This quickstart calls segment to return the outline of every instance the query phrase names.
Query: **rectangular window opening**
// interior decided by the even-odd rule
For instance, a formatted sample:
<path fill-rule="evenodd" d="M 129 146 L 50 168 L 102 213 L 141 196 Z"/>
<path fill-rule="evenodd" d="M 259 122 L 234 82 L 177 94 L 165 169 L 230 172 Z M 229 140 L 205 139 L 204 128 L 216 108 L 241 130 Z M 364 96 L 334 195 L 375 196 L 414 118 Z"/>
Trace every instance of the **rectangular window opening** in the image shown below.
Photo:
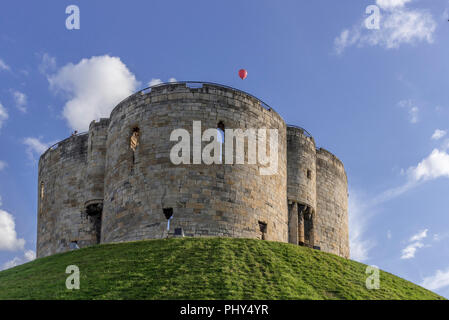
<path fill-rule="evenodd" d="M 45 199 L 44 198 L 44 184 L 45 183 L 41 182 L 40 195 L 41 200 Z"/>
<path fill-rule="evenodd" d="M 264 240 L 266 239 L 267 227 L 267 223 L 260 221 L 259 222 L 259 228 L 261 235 L 261 239 Z"/>
<path fill-rule="evenodd" d="M 310 179 L 312 178 L 312 174 L 311 170 L 307 170 L 307 178 Z"/>
<path fill-rule="evenodd" d="M 130 140 L 130 147 L 135 153 L 137 146 L 138 148 L 139 143 L 140 131 L 138 127 L 134 127 L 132 133 Z"/>

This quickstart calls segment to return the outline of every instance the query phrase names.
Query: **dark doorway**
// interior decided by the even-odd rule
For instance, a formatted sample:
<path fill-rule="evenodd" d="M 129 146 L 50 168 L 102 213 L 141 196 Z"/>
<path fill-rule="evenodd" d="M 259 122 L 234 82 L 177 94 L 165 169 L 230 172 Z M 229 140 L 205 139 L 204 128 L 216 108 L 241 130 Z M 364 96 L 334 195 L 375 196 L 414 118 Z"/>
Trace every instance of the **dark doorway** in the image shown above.
<path fill-rule="evenodd" d="M 313 215 L 310 211 L 310 207 L 309 210 L 304 213 L 304 245 L 312 248 L 314 246 L 313 227 L 314 229 L 313 219 Z"/>
<path fill-rule="evenodd" d="M 266 240 L 267 227 L 267 223 L 259 221 L 259 228 L 261 235 L 261 240 Z"/>
<path fill-rule="evenodd" d="M 170 228 L 170 223 L 173 217 L 173 208 L 163 208 L 163 212 L 165 217 L 167 220 L 167 232 L 169 232 Z"/>
<path fill-rule="evenodd" d="M 94 232 L 95 232 L 96 242 L 98 245 L 101 241 L 101 234 L 102 214 L 103 204 L 101 203 L 94 203 L 96 204 L 91 204 L 86 207 L 86 212 L 92 224 Z"/>

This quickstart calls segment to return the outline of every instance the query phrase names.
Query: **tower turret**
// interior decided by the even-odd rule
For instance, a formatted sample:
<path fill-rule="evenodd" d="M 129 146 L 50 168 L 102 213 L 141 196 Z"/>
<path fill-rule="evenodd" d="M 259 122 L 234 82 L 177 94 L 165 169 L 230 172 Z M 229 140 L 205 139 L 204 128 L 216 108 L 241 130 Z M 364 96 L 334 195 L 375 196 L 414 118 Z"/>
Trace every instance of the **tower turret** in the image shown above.
<path fill-rule="evenodd" d="M 300 127 L 292 126 L 287 126 L 287 195 L 289 210 L 289 242 L 292 243 L 314 247 L 318 239 L 315 232 L 316 222 L 316 149 L 313 137 L 306 131 Z"/>
<path fill-rule="evenodd" d="M 109 119 L 100 119 L 100 122 L 92 121 L 89 127 L 86 178 L 85 211 L 92 221 L 96 235 L 97 243 L 99 243 L 101 238 L 101 225 L 103 205 L 104 195 L 104 181 L 105 173 L 106 151 L 107 130 L 109 125 Z"/>

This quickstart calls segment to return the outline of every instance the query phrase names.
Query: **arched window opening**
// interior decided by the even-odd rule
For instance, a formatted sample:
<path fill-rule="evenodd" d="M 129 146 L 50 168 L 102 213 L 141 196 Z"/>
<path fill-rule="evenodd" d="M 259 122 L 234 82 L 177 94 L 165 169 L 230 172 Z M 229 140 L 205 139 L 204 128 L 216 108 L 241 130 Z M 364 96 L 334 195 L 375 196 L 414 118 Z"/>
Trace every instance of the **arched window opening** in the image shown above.
<path fill-rule="evenodd" d="M 221 120 L 217 125 L 217 138 L 220 145 L 219 151 L 220 153 L 219 155 L 220 163 L 223 163 L 223 148 L 225 140 L 225 127 L 223 122 Z"/>
<path fill-rule="evenodd" d="M 71 241 L 69 245 L 69 249 L 71 250 L 75 250 L 80 249 L 79 244 L 78 246 L 78 241 L 76 240 L 72 241 Z"/>
<path fill-rule="evenodd" d="M 163 212 L 166 219 L 169 220 L 173 215 L 173 208 L 163 208 Z"/>
<path fill-rule="evenodd" d="M 310 169 L 308 169 L 307 172 L 307 177 L 308 179 L 312 179 L 312 173 Z"/>
<path fill-rule="evenodd" d="M 171 230 L 170 229 L 170 223 L 173 217 L 173 208 L 163 208 L 163 213 L 165 217 L 167 220 L 167 231 Z"/>
<path fill-rule="evenodd" d="M 301 235 L 299 244 L 312 248 L 314 247 L 314 210 L 310 206 L 304 205 L 298 205 L 298 213 L 300 217 L 299 220 L 300 222 L 299 227 Z"/>
<path fill-rule="evenodd" d="M 308 247 L 313 246 L 313 238 L 312 234 L 313 230 L 313 222 L 311 213 L 308 212 L 304 214 L 304 242 Z"/>
<path fill-rule="evenodd" d="M 292 243 L 320 250 L 322 249 L 320 247 L 315 245 L 315 233 L 314 229 L 315 219 L 315 213 L 314 209 L 309 206 L 305 204 L 299 203 L 292 201 L 289 205 L 289 242 Z"/>
<path fill-rule="evenodd" d="M 41 182 L 40 187 L 40 199 L 43 200 L 44 198 L 44 190 L 45 192 L 44 184 L 45 183 Z"/>
<path fill-rule="evenodd" d="M 136 128 L 133 128 L 132 133 L 130 140 L 130 148 L 135 152 L 139 144 L 140 130 L 138 127 L 134 127 Z"/>

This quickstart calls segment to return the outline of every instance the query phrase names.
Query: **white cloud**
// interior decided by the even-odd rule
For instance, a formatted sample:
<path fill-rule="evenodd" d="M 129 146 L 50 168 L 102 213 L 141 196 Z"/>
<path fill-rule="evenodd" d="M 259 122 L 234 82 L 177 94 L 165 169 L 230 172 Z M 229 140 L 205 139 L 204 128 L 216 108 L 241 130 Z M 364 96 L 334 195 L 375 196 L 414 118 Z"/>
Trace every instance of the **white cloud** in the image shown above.
<path fill-rule="evenodd" d="M 346 29 L 344 29 L 341 33 L 334 41 L 335 51 L 336 49 L 337 54 L 341 54 L 346 48 L 353 45 L 359 41 L 360 37 L 360 31 L 361 27 L 359 28 L 353 28 L 352 30 Z"/>
<path fill-rule="evenodd" d="M 416 242 L 409 245 L 405 248 L 402 251 L 401 259 L 411 259 L 415 257 L 416 252 L 418 248 L 420 248 L 424 247 L 424 244 L 420 242 Z"/>
<path fill-rule="evenodd" d="M 51 56 L 47 53 L 44 53 L 41 57 L 41 61 L 38 67 L 39 70 L 41 74 L 48 75 L 48 72 L 52 72 L 56 70 L 56 58 Z"/>
<path fill-rule="evenodd" d="M 402 251 L 401 259 L 410 259 L 414 258 L 417 251 L 419 249 L 424 247 L 424 245 L 422 241 L 423 240 L 427 237 L 428 229 L 425 229 L 412 236 L 409 240 L 410 244 L 405 248 Z"/>
<path fill-rule="evenodd" d="M 447 131 L 438 129 L 436 129 L 431 138 L 433 140 L 438 140 L 444 137 L 447 133 Z"/>
<path fill-rule="evenodd" d="M 447 231 L 446 233 L 438 234 L 434 234 L 433 237 L 433 241 L 438 242 L 442 241 L 448 238 L 449 237 L 449 233 Z"/>
<path fill-rule="evenodd" d="M 7 163 L 3 161 L 0 160 L 0 171 L 1 171 L 7 167 Z"/>
<path fill-rule="evenodd" d="M 157 79 L 153 78 L 148 84 L 149 87 L 157 85 L 162 83 L 162 80 L 161 79 Z"/>
<path fill-rule="evenodd" d="M 34 155 L 40 156 L 43 153 L 53 144 L 52 142 L 48 143 L 41 142 L 39 138 L 30 137 L 23 139 L 23 143 L 27 146 L 26 151 L 30 159 L 34 160 Z"/>
<path fill-rule="evenodd" d="M 152 78 L 150 82 L 148 84 L 149 87 L 161 84 L 164 82 L 160 79 Z M 168 82 L 177 82 L 177 79 L 172 77 L 173 78 L 169 78 Z"/>
<path fill-rule="evenodd" d="M 430 290 L 436 290 L 449 286 L 449 268 L 445 271 L 437 270 L 435 274 L 433 276 L 425 277 L 420 285 Z"/>
<path fill-rule="evenodd" d="M 403 44 L 414 44 L 418 42 L 422 42 L 433 43 L 433 34 L 436 28 L 436 23 L 430 13 L 424 10 L 416 9 L 409 9 L 405 8 L 405 4 L 411 1 L 405 0 L 378 0 L 377 5 L 385 11 L 381 14 L 380 25 L 380 29 L 370 30 L 366 28 L 364 19 L 360 22 L 351 28 L 345 28 L 334 41 L 334 47 L 337 54 L 341 54 L 346 48 L 355 45 L 359 47 L 370 46 L 380 46 L 389 49 L 399 48 Z"/>
<path fill-rule="evenodd" d="M 2 265 L 1 270 L 4 270 L 12 268 L 20 264 L 21 259 L 17 257 L 15 257 L 15 258 L 9 261 L 8 261 Z"/>
<path fill-rule="evenodd" d="M 13 97 L 14 97 L 15 105 L 17 109 L 24 113 L 28 110 L 26 109 L 27 101 L 27 96 L 23 93 L 19 91 L 15 90 L 17 91 L 12 91 Z"/>
<path fill-rule="evenodd" d="M 449 177 L 449 154 L 445 151 L 434 149 L 430 155 L 426 158 L 421 161 L 416 167 L 409 168 L 407 172 L 410 179 L 417 182 L 430 180 L 435 179 L 441 177 Z"/>
<path fill-rule="evenodd" d="M 54 74 L 48 77 L 51 89 L 62 92 L 68 96 L 68 100 L 64 107 L 63 114 L 71 128 L 79 131 L 83 131 L 87 130 L 89 125 L 92 120 L 104 117 L 109 117 L 111 111 L 119 102 L 134 92 L 140 84 L 122 61 L 117 57 L 112 57 L 108 55 L 104 55 L 81 60 L 77 65 L 70 63 L 61 68 Z"/>
<path fill-rule="evenodd" d="M 0 129 L 2 128 L 3 124 L 9 117 L 8 113 L 6 109 L 1 103 L 0 101 Z"/>
<path fill-rule="evenodd" d="M 442 17 L 443 20 L 446 21 L 449 19 L 449 11 L 447 7 L 443 12 Z"/>
<path fill-rule="evenodd" d="M 349 223 L 349 229 L 350 251 L 351 259 L 362 262 L 369 259 L 369 251 L 376 245 L 373 240 L 365 239 L 364 234 L 365 234 L 369 218 L 371 216 L 369 208 L 366 205 L 366 201 L 361 200 L 359 195 L 351 189 L 348 203 Z"/>
<path fill-rule="evenodd" d="M 440 148 L 440 150 L 447 151 L 449 151 L 449 139 L 445 139 L 445 140 L 442 144 Z"/>
<path fill-rule="evenodd" d="M 392 239 L 392 234 L 391 230 L 388 230 L 387 233 L 387 239 L 390 239 L 388 240 Z"/>
<path fill-rule="evenodd" d="M 418 114 L 419 110 L 418 107 L 414 106 L 415 107 L 410 108 L 409 112 L 410 118 L 410 122 L 413 123 L 417 123 L 418 121 Z"/>
<path fill-rule="evenodd" d="M 24 254 L 24 257 L 26 261 L 31 261 L 36 259 L 36 255 L 35 251 L 31 250 L 26 250 Z"/>
<path fill-rule="evenodd" d="M 422 41 L 429 43 L 433 43 L 433 34 L 436 28 L 436 23 L 430 13 L 418 10 L 399 10 L 386 15 L 384 15 L 379 32 L 373 31 L 366 39 L 367 44 L 372 45 L 379 45 L 388 49 L 397 48 L 403 43 L 411 44 Z"/>
<path fill-rule="evenodd" d="M 0 61 L 0 70 L 4 70 L 9 71 L 10 69 L 10 68 L 1 58 Z"/>
<path fill-rule="evenodd" d="M 416 186 L 416 182 L 408 180 L 404 185 L 386 190 L 378 195 L 373 197 L 372 198 L 369 202 L 371 207 L 373 207 L 380 204 L 395 198 L 403 194 L 409 190 Z"/>
<path fill-rule="evenodd" d="M 36 255 L 34 251 L 30 250 L 26 250 L 24 253 L 24 255 L 22 258 L 18 257 L 14 257 L 12 260 L 5 262 L 0 270 L 5 270 L 19 265 L 24 263 L 29 262 L 36 259 Z"/>
<path fill-rule="evenodd" d="M 414 104 L 412 100 L 403 100 L 398 103 L 398 106 L 402 108 L 406 108 L 408 110 L 409 118 L 410 123 L 414 124 L 418 122 L 419 120 L 419 115 L 418 117 L 419 109 L 415 104 Z"/>
<path fill-rule="evenodd" d="M 18 239 L 17 236 L 14 219 L 12 215 L 5 211 L 0 209 L 0 250 L 14 251 L 17 250 L 23 250 L 25 243 L 25 239 Z"/>
<path fill-rule="evenodd" d="M 381 8 L 385 10 L 389 10 L 403 7 L 407 3 L 412 1 L 410 0 L 376 0 L 376 4 Z"/>
<path fill-rule="evenodd" d="M 445 146 L 444 144 L 441 150 L 437 149 L 434 149 L 431 154 L 420 162 L 415 166 L 410 167 L 406 170 L 400 170 L 406 174 L 407 180 L 403 185 L 394 188 L 388 189 L 378 195 L 371 198 L 368 202 L 369 202 L 368 206 L 372 207 L 380 204 L 395 198 L 414 188 L 423 182 L 443 177 L 449 178 L 449 141 L 447 141 Z"/>
<path fill-rule="evenodd" d="M 428 229 L 425 229 L 412 236 L 409 240 L 409 242 L 419 241 L 425 239 L 427 237 Z"/>

